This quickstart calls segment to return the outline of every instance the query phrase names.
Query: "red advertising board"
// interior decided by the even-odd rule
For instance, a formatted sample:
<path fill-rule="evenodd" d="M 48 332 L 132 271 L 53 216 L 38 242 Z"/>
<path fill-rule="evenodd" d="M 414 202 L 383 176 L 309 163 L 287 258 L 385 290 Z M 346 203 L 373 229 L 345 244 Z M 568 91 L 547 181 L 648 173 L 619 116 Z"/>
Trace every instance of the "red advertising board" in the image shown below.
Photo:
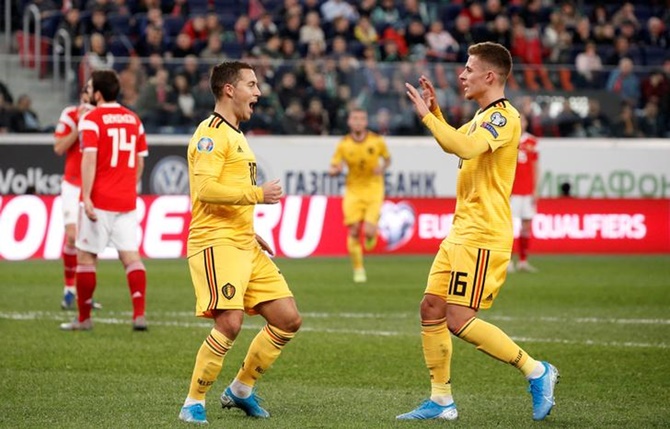
<path fill-rule="evenodd" d="M 546 199 L 539 202 L 538 214 L 533 221 L 533 235 L 532 247 L 534 253 L 670 253 L 670 199 Z M 321 196 L 305 197 L 288 195 L 277 205 L 257 205 L 255 226 L 257 233 L 266 239 L 280 256 L 296 258 L 312 256 L 346 256 L 346 233 L 342 223 L 341 198 Z M 0 259 L 10 260 L 59 258 L 63 241 L 63 228 L 59 196 L 0 196 Z M 406 199 L 390 199 L 385 202 L 379 224 L 380 238 L 374 254 L 433 254 L 450 229 L 455 199 L 410 198 Z M 176 258 L 185 256 L 189 219 L 189 200 L 187 196 L 143 196 L 138 199 L 138 217 L 140 221 L 138 236 L 141 252 L 145 258 Z M 115 257 L 114 251 L 110 249 L 100 257 Z"/>

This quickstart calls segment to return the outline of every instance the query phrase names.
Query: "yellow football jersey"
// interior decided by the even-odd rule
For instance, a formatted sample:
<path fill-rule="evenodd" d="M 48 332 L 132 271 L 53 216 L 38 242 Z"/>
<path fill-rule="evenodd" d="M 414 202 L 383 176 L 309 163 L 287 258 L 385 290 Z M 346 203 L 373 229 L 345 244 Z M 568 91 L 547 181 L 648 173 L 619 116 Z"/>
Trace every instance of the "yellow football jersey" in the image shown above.
<path fill-rule="evenodd" d="M 511 251 L 513 243 L 513 229 L 510 205 L 510 196 L 515 174 L 518 147 L 521 131 L 520 116 L 517 110 L 505 99 L 500 99 L 485 108 L 477 111 L 473 119 L 457 130 L 463 134 L 474 135 L 487 141 L 490 150 L 472 159 L 460 161 L 457 182 L 457 202 L 452 227 L 446 240 L 453 243 L 462 244 L 493 250 Z"/>
<path fill-rule="evenodd" d="M 189 230 L 187 253 L 189 257 L 208 247 L 223 245 L 229 245 L 242 249 L 252 249 L 256 244 L 253 225 L 254 205 L 263 201 L 263 190 L 256 185 L 256 158 L 242 132 L 231 125 L 220 114 L 215 113 L 199 124 L 188 145 L 188 162 L 192 217 Z M 201 201 L 206 194 L 208 202 Z"/>
<path fill-rule="evenodd" d="M 348 192 L 354 192 L 358 193 L 369 192 L 374 193 L 383 192 L 384 184 L 384 178 L 383 174 L 375 174 L 374 169 L 380 165 L 380 158 L 389 159 L 390 155 L 383 138 L 379 135 L 373 132 L 368 131 L 364 139 L 359 142 L 355 141 L 349 133 L 338 143 L 335 153 L 331 159 L 331 165 L 338 165 L 343 161 L 346 165 L 348 171 L 346 181 L 346 188 Z"/>

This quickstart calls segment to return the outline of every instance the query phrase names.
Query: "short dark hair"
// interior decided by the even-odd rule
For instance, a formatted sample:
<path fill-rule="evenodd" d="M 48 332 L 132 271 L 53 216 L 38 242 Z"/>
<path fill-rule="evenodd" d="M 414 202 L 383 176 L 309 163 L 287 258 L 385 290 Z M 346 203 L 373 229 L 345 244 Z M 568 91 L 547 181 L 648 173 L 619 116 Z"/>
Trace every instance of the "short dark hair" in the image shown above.
<path fill-rule="evenodd" d="M 254 69 L 251 65 L 245 62 L 237 61 L 227 61 L 213 67 L 210 77 L 210 87 L 215 99 L 219 99 L 223 93 L 223 87 L 227 84 L 235 85 L 240 79 L 240 70 L 247 69 L 254 71 Z"/>
<path fill-rule="evenodd" d="M 105 102 L 111 102 L 116 100 L 120 91 L 120 84 L 118 76 L 115 70 L 107 69 L 105 70 L 96 70 L 91 73 L 91 78 L 93 94 L 97 91 L 101 93 L 102 97 Z"/>
<path fill-rule="evenodd" d="M 470 46 L 467 54 L 476 56 L 483 61 L 495 68 L 498 74 L 503 77 L 503 82 L 506 81 L 512 69 L 512 57 L 508 49 L 502 45 L 497 43 L 487 41 Z"/>

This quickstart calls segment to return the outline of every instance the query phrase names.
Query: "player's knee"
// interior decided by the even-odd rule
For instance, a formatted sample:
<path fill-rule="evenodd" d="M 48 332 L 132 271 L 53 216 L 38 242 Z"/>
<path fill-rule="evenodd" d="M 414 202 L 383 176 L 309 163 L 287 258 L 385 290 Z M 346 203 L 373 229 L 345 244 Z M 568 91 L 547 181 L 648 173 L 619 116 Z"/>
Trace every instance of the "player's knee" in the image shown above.
<path fill-rule="evenodd" d="M 422 300 L 420 306 L 420 312 L 422 320 L 434 320 L 444 318 L 446 314 L 446 302 L 441 298 L 437 296 L 426 294 Z"/>

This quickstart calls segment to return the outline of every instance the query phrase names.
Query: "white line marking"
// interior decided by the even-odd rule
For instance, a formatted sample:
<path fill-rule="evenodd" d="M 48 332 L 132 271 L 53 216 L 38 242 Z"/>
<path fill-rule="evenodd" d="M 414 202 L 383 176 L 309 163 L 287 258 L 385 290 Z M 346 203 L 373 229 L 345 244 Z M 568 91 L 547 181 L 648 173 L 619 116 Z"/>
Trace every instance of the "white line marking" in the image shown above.
<path fill-rule="evenodd" d="M 514 341 L 529 343 L 546 343 L 569 344 L 589 346 L 599 346 L 623 348 L 644 348 L 669 349 L 670 345 L 663 342 L 653 343 L 582 340 L 576 340 L 553 338 L 512 337 Z M 387 337 L 416 336 L 417 332 L 412 332 L 354 329 L 340 329 L 303 326 L 300 332 L 307 332 Z M 24 313 L 14 312 L 0 312 L 0 319 L 15 320 L 50 320 L 61 321 L 72 314 L 60 312 L 46 312 L 37 311 Z M 187 328 L 211 328 L 212 323 L 208 321 L 176 321 L 154 320 L 149 317 L 149 326 L 163 326 Z M 94 317 L 94 324 L 130 325 L 130 312 L 116 312 L 104 311 L 107 316 L 124 316 L 124 318 L 108 317 Z M 660 321 L 663 325 L 667 324 L 665 319 L 598 319 L 594 318 L 576 319 L 544 318 L 551 322 L 569 320 L 593 323 L 611 323 L 615 321 L 636 320 L 640 323 L 648 323 L 648 321 Z M 346 317 L 342 314 L 360 315 L 370 315 L 371 313 L 306 313 L 302 315 L 308 319 L 313 314 L 320 314 L 322 319 L 327 314 L 332 318 Z M 151 316 L 161 315 L 182 316 L 188 315 L 194 318 L 193 313 L 181 312 L 153 312 Z M 245 323 L 242 329 L 259 330 L 263 325 L 252 323 Z M 388 318 L 389 314 L 378 314 L 379 318 Z M 505 318 L 516 320 L 523 320 L 520 318 Z"/>

